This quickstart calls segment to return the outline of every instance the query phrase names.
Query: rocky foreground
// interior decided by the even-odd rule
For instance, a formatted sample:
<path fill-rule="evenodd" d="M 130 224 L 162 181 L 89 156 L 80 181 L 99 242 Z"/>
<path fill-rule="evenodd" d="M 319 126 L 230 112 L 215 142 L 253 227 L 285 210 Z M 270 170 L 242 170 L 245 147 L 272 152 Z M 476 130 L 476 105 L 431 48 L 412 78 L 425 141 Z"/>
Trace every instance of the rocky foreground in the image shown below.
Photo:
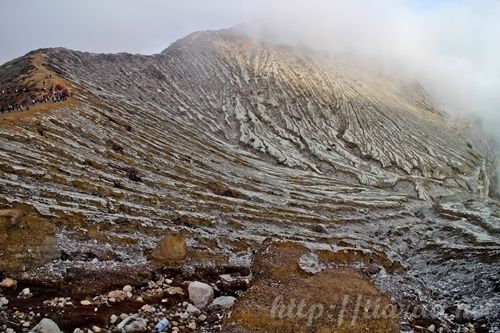
<path fill-rule="evenodd" d="M 382 71 L 373 60 L 256 42 L 231 31 L 194 33 L 155 56 L 94 54 L 61 49 L 37 50 L 0 67 L 0 104 L 24 106 L 0 114 L 0 276 L 4 282 L 0 292 L 0 331 L 22 331 L 56 329 L 51 320 L 63 331 L 151 331 L 163 318 L 169 322 L 164 331 L 195 332 L 498 332 L 500 323 L 499 267 L 500 243 L 500 212 L 495 171 L 495 148 L 475 124 L 455 121 L 436 108 L 420 84 Z M 199 303 L 189 290 L 193 282 L 203 283 L 210 301 Z"/>
<path fill-rule="evenodd" d="M 199 270 L 192 278 L 203 278 L 208 282 L 190 281 L 183 270 L 176 269 L 167 272 L 163 269 L 152 271 L 134 285 L 126 285 L 121 288 L 102 293 L 96 291 L 119 285 L 119 278 L 112 283 L 102 281 L 106 276 L 96 277 L 95 286 L 88 285 L 82 290 L 68 285 L 48 291 L 46 287 L 38 286 L 29 287 L 11 278 L 4 278 L 0 285 L 4 294 L 0 299 L 2 320 L 6 323 L 1 328 L 6 332 L 24 331 L 29 332 L 57 333 L 61 330 L 77 332 L 133 332 L 161 331 L 176 332 L 319 332 L 333 330 L 338 331 L 400 332 L 400 310 L 391 299 L 376 289 L 369 277 L 381 270 L 374 263 L 369 271 L 347 265 L 334 264 L 338 259 L 325 252 L 313 256 L 305 247 L 294 243 L 267 240 L 257 254 L 252 270 L 241 267 L 226 267 L 223 275 L 211 270 Z M 434 326 L 432 318 L 426 316 L 419 319 L 426 323 L 430 331 L 444 332 L 446 327 Z M 179 243 L 179 237 L 169 236 L 164 239 L 172 254 Z M 476 332 L 472 322 L 466 332 Z M 165 242 L 158 248 L 160 252 L 166 248 Z M 88 287 L 93 288 L 94 294 L 87 291 Z"/>
<path fill-rule="evenodd" d="M 54 297 L 43 300 L 48 294 L 40 289 L 23 288 L 20 292 L 14 292 L 17 281 L 7 278 L 3 280 L 2 285 L 6 290 L 7 297 L 1 299 L 3 324 L 2 331 L 7 332 L 27 331 L 49 333 L 56 333 L 61 331 L 80 332 L 144 332 L 151 331 L 186 332 L 219 332 L 225 313 L 232 308 L 235 298 L 231 296 L 221 296 L 214 299 L 214 287 L 200 282 L 183 282 L 171 280 L 162 276 L 156 281 L 148 281 L 146 285 L 139 287 L 125 286 L 121 289 L 111 291 L 105 294 L 82 298 L 83 295 L 74 295 L 68 290 L 64 297 Z"/>

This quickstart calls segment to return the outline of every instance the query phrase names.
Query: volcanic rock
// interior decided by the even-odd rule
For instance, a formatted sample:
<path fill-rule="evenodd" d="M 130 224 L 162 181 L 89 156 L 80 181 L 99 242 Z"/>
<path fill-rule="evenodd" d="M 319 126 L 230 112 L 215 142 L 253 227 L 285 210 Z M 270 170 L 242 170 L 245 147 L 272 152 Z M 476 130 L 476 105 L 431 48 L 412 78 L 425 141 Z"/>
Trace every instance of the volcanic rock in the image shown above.
<path fill-rule="evenodd" d="M 233 306 L 236 299 L 235 297 L 229 296 L 221 296 L 217 298 L 213 300 L 213 301 L 210 305 L 210 307 L 215 306 L 219 306 L 225 309 L 231 309 Z"/>
<path fill-rule="evenodd" d="M 190 283 L 188 287 L 189 299 L 193 302 L 196 307 L 200 309 L 204 309 L 214 298 L 214 293 L 213 289 L 210 285 L 200 282 L 196 281 Z"/>
<path fill-rule="evenodd" d="M 123 332 L 130 333 L 136 333 L 145 332 L 147 328 L 147 324 L 146 320 L 140 317 L 135 316 L 131 316 L 124 319 L 117 325 L 117 329 Z"/>
<path fill-rule="evenodd" d="M 190 314 L 190 315 L 197 316 L 201 314 L 201 311 L 196 307 L 191 304 L 188 304 L 186 308 L 186 312 Z"/>
<path fill-rule="evenodd" d="M 16 288 L 17 284 L 17 281 L 11 278 L 5 278 L 1 281 L 0 286 L 3 288 Z"/>
<path fill-rule="evenodd" d="M 57 324 L 53 321 L 47 318 L 43 318 L 30 332 L 35 333 L 59 333 L 61 332 Z"/>
<path fill-rule="evenodd" d="M 172 235 L 167 235 L 161 240 L 153 251 L 151 257 L 155 260 L 161 262 L 182 261 L 186 258 L 187 254 L 187 249 L 185 241 L 183 237 Z"/>

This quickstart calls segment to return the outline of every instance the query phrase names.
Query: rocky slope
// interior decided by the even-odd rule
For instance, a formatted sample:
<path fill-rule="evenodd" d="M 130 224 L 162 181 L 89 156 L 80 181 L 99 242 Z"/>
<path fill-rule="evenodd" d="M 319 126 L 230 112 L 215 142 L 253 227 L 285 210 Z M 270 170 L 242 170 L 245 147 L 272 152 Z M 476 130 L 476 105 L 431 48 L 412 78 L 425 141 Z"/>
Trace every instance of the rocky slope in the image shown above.
<path fill-rule="evenodd" d="M 500 208 L 492 190 L 496 188 L 495 169 L 487 144 L 434 108 L 424 89 L 415 83 L 391 77 L 357 56 L 335 55 L 255 42 L 227 31 L 195 33 L 173 44 L 158 56 L 90 54 L 62 49 L 38 50 L 0 67 L 1 103 L 31 106 L 0 114 L 0 204 L 6 209 L 0 216 L 0 229 L 13 236 L 0 237 L 1 271 L 28 284 L 56 288 L 67 285 L 69 273 L 81 296 L 101 292 L 112 285 L 127 284 L 127 278 L 111 283 L 104 276 L 125 274 L 130 280 L 140 281 L 141 273 L 165 268 L 150 255 L 158 241 L 170 232 L 186 240 L 187 253 L 174 266 L 183 272 L 223 272 L 252 268 L 251 260 L 265 239 L 289 241 L 319 255 L 325 270 L 346 269 L 364 291 L 374 287 L 402 309 L 397 325 L 403 331 L 418 331 L 418 327 L 432 325 L 446 332 L 474 329 L 485 332 L 498 330 L 500 304 L 498 272 Z M 38 98 L 57 85 L 69 91 L 69 99 L 29 104 Z M 244 332 L 245 323 L 224 325 L 228 331 Z M 424 306 L 428 315 L 425 321 L 411 311 Z M 267 290 L 254 268 L 256 290 Z M 28 239 L 30 256 L 26 259 L 26 246 L 13 246 L 22 239 Z M 239 318 L 253 318 L 242 309 L 235 310 Z M 366 274 L 374 285 L 370 288 L 358 274 Z M 339 279 L 340 271 L 318 277 Z M 249 293 L 240 305 L 254 302 Z M 89 277 L 99 273 L 102 279 Z"/>

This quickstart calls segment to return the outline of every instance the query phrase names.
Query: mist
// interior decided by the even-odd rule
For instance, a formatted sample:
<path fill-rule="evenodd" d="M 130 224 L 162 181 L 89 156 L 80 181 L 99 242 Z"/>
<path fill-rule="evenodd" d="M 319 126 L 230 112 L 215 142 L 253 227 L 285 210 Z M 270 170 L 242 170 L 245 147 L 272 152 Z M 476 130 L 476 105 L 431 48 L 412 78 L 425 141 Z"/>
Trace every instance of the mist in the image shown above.
<path fill-rule="evenodd" d="M 450 114 L 459 116 L 472 115 L 479 117 L 492 134 L 500 138 L 500 42 L 500 1 L 435 1 L 433 5 L 428 1 L 420 1 L 420 6 L 414 1 L 360 1 L 346 0 L 328 1 L 324 0 L 296 1 L 273 1 L 262 8 L 259 21 L 253 27 L 252 33 L 260 38 L 270 38 L 283 43 L 318 49 L 328 49 L 334 52 L 353 53 L 376 57 L 387 63 L 397 64 L 404 69 L 405 74 L 421 82 L 434 98 L 436 103 Z"/>
<path fill-rule="evenodd" d="M 500 1 L 492 0 L 268 0 L 243 1 L 225 0 L 169 0 L 106 0 L 65 1 L 61 0 L 3 0 L 0 4 L 1 13 L 7 13 L 0 22 L 0 62 L 4 62 L 36 48 L 61 46 L 79 50 L 101 52 L 159 53 L 172 42 L 194 31 L 225 28 L 243 24 L 248 33 L 257 38 L 285 44 L 344 53 L 354 53 L 378 58 L 389 64 L 397 64 L 404 69 L 404 74 L 422 83 L 438 107 L 453 116 L 476 118 L 493 137 L 500 142 Z"/>
<path fill-rule="evenodd" d="M 432 98 L 435 105 L 449 115 L 477 123 L 496 142 L 497 180 L 500 178 L 500 165 L 498 161 L 500 141 L 500 23 L 500 1 L 398 1 L 315 0 L 309 1 L 296 0 L 288 1 L 283 0 L 261 5 L 258 21 L 249 22 L 244 28 L 255 38 L 274 41 L 280 43 L 335 52 L 365 55 L 379 60 L 386 68 L 392 66 L 398 70 L 398 75 L 420 82 Z M 497 193 L 500 193 L 500 183 L 497 181 Z"/>

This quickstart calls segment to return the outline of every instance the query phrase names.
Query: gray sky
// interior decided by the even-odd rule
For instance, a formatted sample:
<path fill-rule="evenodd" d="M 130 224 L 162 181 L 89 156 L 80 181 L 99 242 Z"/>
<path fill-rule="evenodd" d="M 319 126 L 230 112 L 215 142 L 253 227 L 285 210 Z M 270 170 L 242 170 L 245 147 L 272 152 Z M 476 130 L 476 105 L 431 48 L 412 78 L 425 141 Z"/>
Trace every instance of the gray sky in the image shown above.
<path fill-rule="evenodd" d="M 146 54 L 158 53 L 164 49 L 172 42 L 194 31 L 225 28 L 256 16 L 250 1 L 246 2 L 235 0 L 26 0 L 0 0 L 0 64 L 38 48 L 61 46 L 76 50 L 112 53 L 119 52 L 141 53 Z"/>

